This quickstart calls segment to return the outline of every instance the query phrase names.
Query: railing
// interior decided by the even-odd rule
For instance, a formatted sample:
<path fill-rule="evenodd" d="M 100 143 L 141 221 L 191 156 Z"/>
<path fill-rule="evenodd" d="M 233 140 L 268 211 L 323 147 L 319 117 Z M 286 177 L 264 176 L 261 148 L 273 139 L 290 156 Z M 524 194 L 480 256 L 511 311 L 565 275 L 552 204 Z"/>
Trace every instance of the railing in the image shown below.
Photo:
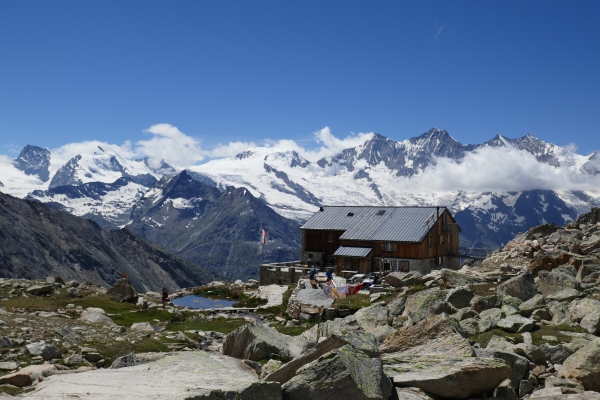
<path fill-rule="evenodd" d="M 476 248 L 470 247 L 472 248 L 464 247 L 459 247 L 459 251 L 458 254 L 459 254 L 461 258 L 471 258 L 482 259 L 486 258 L 490 255 L 492 251 L 490 249 L 482 248 Z"/>

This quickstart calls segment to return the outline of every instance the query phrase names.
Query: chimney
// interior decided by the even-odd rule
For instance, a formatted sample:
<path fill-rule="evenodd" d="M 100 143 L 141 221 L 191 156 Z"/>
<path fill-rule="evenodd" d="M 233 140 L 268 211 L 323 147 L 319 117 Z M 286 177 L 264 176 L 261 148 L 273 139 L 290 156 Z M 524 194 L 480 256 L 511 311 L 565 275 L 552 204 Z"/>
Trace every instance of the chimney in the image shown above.
<path fill-rule="evenodd" d="M 324 211 L 324 207 L 322 205 L 319 210 L 319 211 L 323 212 L 321 211 Z"/>

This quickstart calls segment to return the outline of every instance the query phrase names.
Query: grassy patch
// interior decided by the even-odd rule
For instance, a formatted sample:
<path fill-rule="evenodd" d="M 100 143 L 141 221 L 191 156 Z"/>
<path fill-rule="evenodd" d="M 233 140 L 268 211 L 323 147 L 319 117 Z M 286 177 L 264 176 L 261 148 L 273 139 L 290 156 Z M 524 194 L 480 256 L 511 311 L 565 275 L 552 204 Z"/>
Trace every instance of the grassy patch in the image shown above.
<path fill-rule="evenodd" d="M 137 311 L 127 310 L 120 313 L 116 313 L 109 317 L 118 325 L 129 327 L 134 323 L 142 322 L 146 322 L 155 323 L 156 318 L 160 321 L 168 321 L 172 318 L 173 314 L 161 309 L 150 309 L 146 310 L 141 310 Z M 111 314 L 106 310 L 110 314 Z"/>
<path fill-rule="evenodd" d="M 550 325 L 547 326 L 545 325 L 540 327 L 538 330 L 531 332 L 532 337 L 532 341 L 534 345 L 539 346 L 547 341 L 542 340 L 542 336 L 556 336 L 560 342 L 570 342 L 573 338 L 569 336 L 559 333 L 559 331 L 575 332 L 580 333 L 587 333 L 587 331 L 580 326 L 571 327 L 570 325 L 558 325 L 554 326 Z"/>
<path fill-rule="evenodd" d="M 16 396 L 22 393 L 23 393 L 23 389 L 20 388 L 12 385 L 6 384 L 2 384 L 4 385 L 0 385 L 0 393 L 3 393 L 7 394 L 11 396 Z"/>
<path fill-rule="evenodd" d="M 468 338 L 470 342 L 475 342 L 479 343 L 481 348 L 485 348 L 489 342 L 492 337 L 496 335 L 508 339 L 511 343 L 516 344 L 524 342 L 521 333 L 514 333 L 506 332 L 500 329 L 494 329 L 486 332 L 473 335 Z"/>
<path fill-rule="evenodd" d="M 286 327 L 283 325 L 276 325 L 275 328 L 278 332 L 291 336 L 297 336 L 301 334 L 310 328 L 312 326 L 306 325 L 301 325 L 290 327 Z"/>
<path fill-rule="evenodd" d="M 569 325 L 548 326 L 544 325 L 530 332 L 532 337 L 532 343 L 537 346 L 547 342 L 542 339 L 542 336 L 556 336 L 560 342 L 571 342 L 572 337 L 558 333 L 561 331 L 566 331 L 570 332 L 587 333 L 584 329 L 579 326 L 572 327 Z M 523 343 L 523 338 L 521 333 L 514 333 L 506 332 L 500 329 L 494 329 L 487 332 L 477 334 L 469 337 L 470 342 L 478 342 L 482 348 L 486 347 L 491 337 L 495 335 L 507 338 L 511 342 L 515 344 Z"/>
<path fill-rule="evenodd" d="M 136 340 L 134 344 L 129 341 L 112 341 L 106 344 L 98 343 L 86 343 L 86 345 L 94 348 L 101 354 L 102 354 L 106 362 L 105 366 L 110 366 L 115 359 L 128 354 L 132 352 L 136 353 L 153 352 L 172 352 L 165 344 L 153 339 L 144 338 L 143 340 Z"/>
<path fill-rule="evenodd" d="M 192 321 L 180 322 L 171 322 L 166 326 L 166 330 L 176 332 L 189 330 L 212 331 L 220 332 L 226 334 L 227 334 L 248 323 L 248 322 L 242 319 L 235 319 L 217 318 L 209 321 L 204 319 L 200 319 Z"/>
<path fill-rule="evenodd" d="M 470 290 L 476 295 L 481 296 L 487 296 L 495 294 L 496 292 L 497 283 L 487 283 L 483 284 L 473 284 L 469 286 Z M 495 289 L 493 290 L 495 291 L 490 291 L 491 288 Z"/>
<path fill-rule="evenodd" d="M 121 303 L 115 300 L 109 295 L 104 294 L 87 296 L 83 298 L 72 298 L 65 294 L 61 294 L 48 297 L 43 297 L 31 296 L 28 298 L 23 297 L 11 298 L 8 301 L 2 302 L 2 306 L 8 308 L 22 308 L 26 309 L 30 312 L 37 311 L 46 311 L 55 312 L 60 308 L 64 309 L 69 304 L 80 306 L 84 309 L 90 307 L 102 308 L 110 317 L 115 323 L 122 326 L 129 327 L 134 323 L 141 322 L 154 322 L 155 318 L 161 321 L 167 321 L 171 319 L 173 315 L 162 309 L 156 309 L 138 310 L 134 304 L 128 303 Z"/>
<path fill-rule="evenodd" d="M 197 296 L 214 297 L 228 299 L 239 299 L 242 297 L 244 288 L 240 286 L 225 285 L 221 287 L 207 286 L 202 286 L 195 289 L 193 293 Z"/>
<path fill-rule="evenodd" d="M 249 297 L 242 293 L 238 302 L 234 304 L 233 305 L 234 308 L 255 308 L 261 305 L 263 305 L 267 304 L 268 300 L 255 297 Z"/>
<path fill-rule="evenodd" d="M 197 296 L 202 296 L 210 298 L 214 298 L 234 300 L 238 300 L 238 302 L 234 303 L 232 307 L 241 308 L 254 308 L 266 304 L 269 300 L 252 297 L 250 297 L 244 293 L 245 288 L 241 286 L 227 285 L 222 287 L 204 286 L 196 288 L 193 293 Z"/>
<path fill-rule="evenodd" d="M 361 308 L 370 306 L 371 304 L 369 295 L 361 294 L 355 294 L 357 295 L 348 296 L 343 299 L 336 299 L 332 307 L 339 309 L 344 310 L 356 310 Z"/>

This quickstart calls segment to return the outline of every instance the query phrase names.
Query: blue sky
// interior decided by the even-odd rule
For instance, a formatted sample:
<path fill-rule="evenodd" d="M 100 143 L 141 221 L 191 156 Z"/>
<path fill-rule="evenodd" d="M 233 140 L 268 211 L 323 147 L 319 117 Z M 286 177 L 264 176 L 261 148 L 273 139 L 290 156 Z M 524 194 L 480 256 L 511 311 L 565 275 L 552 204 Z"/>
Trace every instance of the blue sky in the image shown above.
<path fill-rule="evenodd" d="M 291 139 L 307 147 L 315 146 L 313 133 L 327 126 L 340 139 L 352 133 L 375 132 L 400 141 L 421 134 L 434 126 L 446 130 L 461 143 L 480 143 L 500 134 L 513 138 L 529 134 L 560 145 L 575 144 L 583 155 L 600 148 L 598 129 L 600 125 L 600 1 L 312 1 L 292 2 L 270 1 L 64 1 L 4 1 L 0 3 L 0 154 L 14 155 L 27 143 L 53 148 L 72 142 L 97 140 L 118 144 L 149 139 L 145 129 L 164 122 L 201 141 L 204 149 L 234 141 Z"/>

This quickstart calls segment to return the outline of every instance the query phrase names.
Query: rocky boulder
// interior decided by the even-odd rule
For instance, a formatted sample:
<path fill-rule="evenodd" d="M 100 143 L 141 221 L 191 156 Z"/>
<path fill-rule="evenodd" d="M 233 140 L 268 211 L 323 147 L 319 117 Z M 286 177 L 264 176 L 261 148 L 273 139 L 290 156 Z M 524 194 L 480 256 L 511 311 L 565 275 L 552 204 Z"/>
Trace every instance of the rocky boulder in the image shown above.
<path fill-rule="evenodd" d="M 546 301 L 543 295 L 537 294 L 530 299 L 525 301 L 519 306 L 519 310 L 520 314 L 528 318 L 535 310 L 542 309 L 546 307 Z"/>
<path fill-rule="evenodd" d="M 390 317 L 401 316 L 404 311 L 406 303 L 406 298 L 404 297 L 400 297 L 393 300 L 385 306 L 387 307 Z"/>
<path fill-rule="evenodd" d="M 443 355 L 400 355 L 393 353 L 382 355 L 385 373 L 391 378 L 396 386 L 404 387 L 408 386 L 420 388 L 431 394 L 446 398 L 469 398 L 483 394 L 488 391 L 493 389 L 510 376 L 510 367 L 502 359 L 488 358 L 462 357 L 451 354 Z"/>
<path fill-rule="evenodd" d="M 586 329 L 589 334 L 597 335 L 600 331 L 600 312 L 593 312 L 586 315 L 581 319 L 580 324 L 582 328 Z"/>
<path fill-rule="evenodd" d="M 519 355 L 508 349 L 504 346 L 506 350 L 499 349 L 499 343 L 496 343 L 494 348 L 489 346 L 482 350 L 480 349 L 476 349 L 477 356 L 484 359 L 488 358 L 503 360 L 510 368 L 510 373 L 507 378 L 510 383 L 509 387 L 516 392 L 518 391 L 521 380 L 526 378 L 529 368 L 529 360 L 523 356 Z"/>
<path fill-rule="evenodd" d="M 13 343 L 9 336 L 1 336 L 0 339 L 0 348 L 12 347 Z"/>
<path fill-rule="evenodd" d="M 524 301 L 526 301 L 534 297 L 538 292 L 533 275 L 528 271 L 508 280 L 498 285 L 496 290 L 498 294 L 512 296 Z"/>
<path fill-rule="evenodd" d="M 201 352 L 180 352 L 167 355 L 158 360 L 146 364 L 116 369 L 102 369 L 74 374 L 58 375 L 46 379 L 37 385 L 36 391 L 27 397 L 36 399 L 91 398 L 99 399 L 120 398 L 155 398 L 162 394 L 171 399 L 249 399 L 282 400 L 281 389 L 279 383 L 259 381 L 255 371 L 238 360 L 217 354 L 199 351 Z"/>
<path fill-rule="evenodd" d="M 570 318 L 573 322 L 579 322 L 587 315 L 593 313 L 600 313 L 600 301 L 589 298 L 580 298 L 572 301 L 569 305 L 568 310 Z"/>
<path fill-rule="evenodd" d="M 333 335 L 320 342 L 313 347 L 271 373 L 264 378 L 267 381 L 273 381 L 283 384 L 293 378 L 298 370 L 305 365 L 314 361 L 328 352 L 349 344 L 371 357 L 379 357 L 379 344 L 373 335 L 360 331 L 355 331 L 346 335 Z"/>
<path fill-rule="evenodd" d="M 465 308 L 470 306 L 470 300 L 474 297 L 474 293 L 466 286 L 462 286 L 450 290 L 446 296 L 445 301 L 450 304 L 457 309 Z"/>
<path fill-rule="evenodd" d="M 485 282 L 484 279 L 468 274 L 449 269 L 442 269 L 440 275 L 440 279 L 449 287 L 454 287 L 467 286 L 471 284 L 481 283 Z"/>
<path fill-rule="evenodd" d="M 546 301 L 552 301 L 565 302 L 573 300 L 584 296 L 584 293 L 578 290 L 574 289 L 565 289 L 557 292 L 546 297 Z"/>
<path fill-rule="evenodd" d="M 358 330 L 362 330 L 355 316 L 352 315 L 344 318 L 338 318 L 315 325 L 311 328 L 302 333 L 299 337 L 304 341 L 308 343 L 308 347 L 314 346 L 321 341 L 326 339 L 333 335 L 346 335 Z"/>
<path fill-rule="evenodd" d="M 26 345 L 27 351 L 33 356 L 41 356 L 44 360 L 48 361 L 53 359 L 57 359 L 61 358 L 62 354 L 62 350 L 54 346 L 43 341 L 36 342 Z"/>
<path fill-rule="evenodd" d="M 422 354 L 439 355 L 449 354 L 463 356 L 473 356 L 474 352 L 467 340 L 457 333 L 460 329 L 455 322 L 444 315 L 438 315 L 421 321 L 410 327 L 399 328 L 382 343 L 379 350 L 383 354 L 393 353 L 406 354 Z"/>
<path fill-rule="evenodd" d="M 422 276 L 421 274 L 415 271 L 406 273 L 400 272 L 393 272 L 385 277 L 385 282 L 393 287 L 399 287 L 410 286 L 415 285 L 419 283 Z"/>
<path fill-rule="evenodd" d="M 600 391 L 600 340 L 594 340 L 577 351 L 565 360 L 561 368 L 558 372 L 558 376 L 576 381 L 582 385 L 587 390 Z"/>
<path fill-rule="evenodd" d="M 535 321 L 531 319 L 523 317 L 519 315 L 511 315 L 503 319 L 498 322 L 497 325 L 499 328 L 508 332 L 519 332 L 517 333 L 530 332 L 535 326 Z"/>
<path fill-rule="evenodd" d="M 97 308 L 88 308 L 81 313 L 80 319 L 91 323 L 100 324 L 108 326 L 117 326 L 105 313 L 103 309 Z"/>
<path fill-rule="evenodd" d="M 127 278 L 122 278 L 117 281 L 114 286 L 107 290 L 107 294 L 111 295 L 114 299 L 120 302 L 137 302 L 138 296 L 137 292 L 133 286 Z"/>
<path fill-rule="evenodd" d="M 570 256 L 562 252 L 554 251 L 540 251 L 532 260 L 528 268 L 535 278 L 537 277 L 540 271 L 551 271 L 560 265 L 566 264 L 570 261 Z"/>
<path fill-rule="evenodd" d="M 431 305 L 441 302 L 444 302 L 447 293 L 448 292 L 439 288 L 433 288 L 421 291 L 420 291 L 407 297 L 404 313 L 404 315 L 409 317 L 412 321 L 417 322 L 425 319 L 428 315 L 428 311 Z"/>
<path fill-rule="evenodd" d="M 563 364 L 567 358 L 571 356 L 577 349 L 573 345 L 560 343 L 556 345 L 551 345 L 547 343 L 542 343 L 539 348 L 544 354 L 546 360 L 552 364 Z"/>
<path fill-rule="evenodd" d="M 392 393 L 393 385 L 384 372 L 382 360 L 377 357 L 373 357 L 350 345 L 346 345 L 327 353 L 298 370 L 295 376 L 282 386 L 284 400 L 303 400 L 307 399 L 320 400 L 345 400 L 349 399 L 372 400 L 378 399 L 385 400 L 389 398 Z"/>
<path fill-rule="evenodd" d="M 52 285 L 48 284 L 49 285 L 37 285 L 31 286 L 25 290 L 27 293 L 32 294 L 38 296 L 40 296 L 52 293 L 54 289 Z"/>
<path fill-rule="evenodd" d="M 578 281 L 584 283 L 596 283 L 600 276 L 600 264 L 596 263 L 589 263 L 581 265 L 578 271 L 577 278 Z"/>
<path fill-rule="evenodd" d="M 540 271 L 538 275 L 538 287 L 540 291 L 544 296 L 548 296 L 563 290 L 566 289 L 577 289 L 579 286 L 575 276 L 566 273 L 562 273 L 554 271 L 550 272 L 546 271 Z"/>
<path fill-rule="evenodd" d="M 593 234 L 585 241 L 580 243 L 580 247 L 582 254 L 586 255 L 590 253 L 594 250 L 600 248 L 600 236 Z"/>
<path fill-rule="evenodd" d="M 257 361 L 269 358 L 274 355 L 278 355 L 282 361 L 288 361 L 302 353 L 307 348 L 307 342 L 300 338 L 296 337 L 292 337 L 280 333 L 275 329 L 264 324 L 258 323 L 251 323 L 242 326 L 234 331 L 227 335 L 223 344 L 223 354 L 235 358 Z"/>
<path fill-rule="evenodd" d="M 506 312 L 500 309 L 496 308 L 486 310 L 482 311 L 479 315 L 479 324 L 478 322 L 480 332 L 485 332 L 495 328 L 498 326 L 498 322 L 504 318 L 506 318 Z"/>
<path fill-rule="evenodd" d="M 24 368 L 16 372 L 0 376 L 0 385 L 5 384 L 9 384 L 18 387 L 22 387 L 31 385 L 33 381 L 43 374 L 43 372 L 52 370 L 56 370 L 56 366 L 52 364 L 45 364 L 41 365 L 32 365 Z"/>
<path fill-rule="evenodd" d="M 492 295 L 490 296 L 474 296 L 471 300 L 470 305 L 473 310 L 479 313 L 485 310 L 502 307 L 502 303 L 503 297 L 502 295 Z"/>

